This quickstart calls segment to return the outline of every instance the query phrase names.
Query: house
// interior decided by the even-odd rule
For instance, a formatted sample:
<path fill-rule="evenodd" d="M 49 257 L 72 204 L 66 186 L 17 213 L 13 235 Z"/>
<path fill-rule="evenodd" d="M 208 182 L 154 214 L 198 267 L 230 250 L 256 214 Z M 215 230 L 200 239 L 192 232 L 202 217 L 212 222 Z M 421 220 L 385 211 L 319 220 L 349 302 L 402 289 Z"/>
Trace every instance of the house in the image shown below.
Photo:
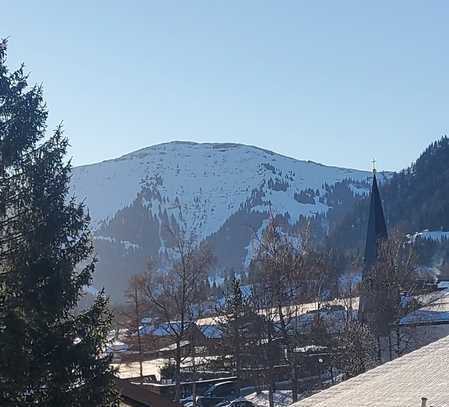
<path fill-rule="evenodd" d="M 435 297 L 430 299 L 426 298 L 427 305 L 403 317 L 398 324 L 398 329 L 400 344 L 400 348 L 403 353 L 426 345 L 439 339 L 449 335 L 449 290 L 445 290 L 432 295 Z"/>
<path fill-rule="evenodd" d="M 219 340 L 223 338 L 223 330 L 218 326 L 214 324 L 206 324 L 199 326 L 199 328 L 206 339 L 211 340 Z"/>
<path fill-rule="evenodd" d="M 194 335 L 197 333 L 198 328 L 195 323 L 196 322 L 188 321 L 184 322 L 184 329 L 180 321 L 160 322 L 161 323 L 156 322 L 146 323 L 147 319 L 144 319 L 139 329 L 141 335 L 151 335 L 155 337 L 164 338 L 174 337 L 179 336 L 183 328 L 185 336 Z"/>
<path fill-rule="evenodd" d="M 423 405 L 439 407 L 449 407 L 449 351 L 449 337 L 445 337 L 436 342 L 430 344 L 346 381 L 338 384 L 293 404 L 294 407 L 410 407 Z"/>

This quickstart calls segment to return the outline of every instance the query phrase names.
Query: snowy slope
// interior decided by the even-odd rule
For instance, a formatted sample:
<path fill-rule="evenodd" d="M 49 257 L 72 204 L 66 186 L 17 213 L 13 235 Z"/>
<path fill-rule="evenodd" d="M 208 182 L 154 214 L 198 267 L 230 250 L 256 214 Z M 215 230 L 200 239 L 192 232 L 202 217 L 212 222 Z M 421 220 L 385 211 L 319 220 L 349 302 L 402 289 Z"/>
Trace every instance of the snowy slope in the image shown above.
<path fill-rule="evenodd" d="M 245 230 L 237 228 L 246 220 L 259 230 L 263 227 L 268 212 L 285 216 L 289 224 L 294 225 L 301 217 L 327 213 L 334 204 L 329 203 L 329 187 L 344 182 L 348 194 L 355 196 L 368 193 L 370 172 L 325 166 L 314 162 L 297 160 L 255 147 L 235 144 L 199 144 L 187 142 L 173 142 L 153 146 L 124 156 L 120 158 L 91 165 L 74 168 L 72 180 L 72 192 L 88 206 L 97 238 L 97 248 L 100 260 L 109 261 L 108 268 L 117 268 L 110 258 L 112 252 L 123 249 L 122 256 L 148 255 L 166 250 L 167 243 L 160 232 L 164 219 L 174 219 L 179 224 L 181 215 L 187 227 L 196 233 L 200 240 L 211 238 L 223 253 L 238 253 L 232 264 L 224 265 L 234 267 L 238 263 L 248 263 L 252 248 L 251 239 Z M 336 202 L 342 205 L 345 198 L 338 198 Z M 124 272 L 115 271 L 117 278 Z"/>
<path fill-rule="evenodd" d="M 339 181 L 349 178 L 355 181 L 366 181 L 371 174 L 367 172 L 326 166 L 307 161 L 300 161 L 251 146 L 232 144 L 199 144 L 183 142 L 175 142 L 153 146 L 130 154 L 117 159 L 75 168 L 72 179 L 73 191 L 77 197 L 86 201 L 95 227 L 100 221 L 110 218 L 119 210 L 132 203 L 145 184 L 155 186 L 161 194 L 162 199 L 154 199 L 147 205 L 154 210 L 166 197 L 168 204 L 161 204 L 171 209 L 177 196 L 182 204 L 184 217 L 189 225 L 198 225 L 198 215 L 201 219 L 201 224 L 197 226 L 200 236 L 205 237 L 217 231 L 227 218 L 251 197 L 251 192 L 266 184 L 266 194 L 261 205 L 254 207 L 254 211 L 266 211 L 271 204 L 272 213 L 289 214 L 293 223 L 302 215 L 308 215 L 325 212 L 329 207 L 317 201 L 313 204 L 303 204 L 294 199 L 294 194 L 308 188 L 324 192 L 324 184 L 334 184 Z M 270 189 L 267 184 L 271 180 L 287 183 Z"/>

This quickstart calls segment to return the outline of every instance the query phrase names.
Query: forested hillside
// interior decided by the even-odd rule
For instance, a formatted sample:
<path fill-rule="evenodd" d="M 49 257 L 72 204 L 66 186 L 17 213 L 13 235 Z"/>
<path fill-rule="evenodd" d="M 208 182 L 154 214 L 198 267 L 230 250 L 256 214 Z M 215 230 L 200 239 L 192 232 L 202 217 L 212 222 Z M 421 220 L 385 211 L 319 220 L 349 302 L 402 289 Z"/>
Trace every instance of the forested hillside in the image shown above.
<path fill-rule="evenodd" d="M 430 145 L 410 167 L 392 175 L 390 179 L 380 185 L 380 189 L 384 207 L 387 224 L 390 232 L 396 229 L 411 234 L 425 230 L 449 230 L 449 138 L 445 136 Z M 354 204 L 354 208 L 343 219 L 331 229 L 330 238 L 333 245 L 344 248 L 362 248 L 366 231 L 369 201 L 367 196 L 360 196 Z"/>

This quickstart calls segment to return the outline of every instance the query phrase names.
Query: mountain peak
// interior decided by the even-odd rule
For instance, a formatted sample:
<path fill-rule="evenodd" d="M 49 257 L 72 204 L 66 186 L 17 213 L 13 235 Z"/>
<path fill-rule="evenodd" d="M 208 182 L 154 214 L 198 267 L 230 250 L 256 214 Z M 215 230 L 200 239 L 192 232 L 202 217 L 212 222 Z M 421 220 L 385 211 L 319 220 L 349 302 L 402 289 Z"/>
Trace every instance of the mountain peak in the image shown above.
<path fill-rule="evenodd" d="M 174 141 L 145 148 L 125 155 L 117 159 L 87 166 L 74 168 L 71 187 L 74 194 L 88 206 L 97 238 L 97 250 L 101 259 L 105 247 L 109 247 L 108 257 L 113 256 L 111 246 L 118 254 L 121 246 L 124 257 L 138 252 L 144 255 L 162 256 L 170 247 L 163 234 L 164 224 L 185 222 L 186 227 L 197 235 L 200 241 L 212 239 L 224 254 L 226 267 L 243 267 L 252 256 L 252 243 L 254 231 L 261 234 L 269 213 L 284 217 L 292 227 L 304 218 L 326 215 L 333 205 L 349 205 L 352 196 L 368 193 L 371 172 L 332 167 L 295 159 L 253 146 L 233 143 L 199 143 Z M 341 183 L 340 195 L 331 199 L 332 188 Z M 182 208 L 182 220 L 180 213 L 172 208 Z M 115 263 L 108 266 L 116 269 Z M 226 258 L 233 258 L 231 263 Z"/>
<path fill-rule="evenodd" d="M 271 155 L 278 154 L 271 151 L 256 146 L 237 143 L 211 143 L 207 142 L 201 143 L 189 141 L 175 140 L 173 141 L 157 144 L 140 149 L 126 154 L 120 157 L 119 159 L 126 159 L 140 157 L 154 151 L 162 151 L 187 148 L 199 149 L 224 152 L 225 150 L 240 149 L 254 149 Z"/>

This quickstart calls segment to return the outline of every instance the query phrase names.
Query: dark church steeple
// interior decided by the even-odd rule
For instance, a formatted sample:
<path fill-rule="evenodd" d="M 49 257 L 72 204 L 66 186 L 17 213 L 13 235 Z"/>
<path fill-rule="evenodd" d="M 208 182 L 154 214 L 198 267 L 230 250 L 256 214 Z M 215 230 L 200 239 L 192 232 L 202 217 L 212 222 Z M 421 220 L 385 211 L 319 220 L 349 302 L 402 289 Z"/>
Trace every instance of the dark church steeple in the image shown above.
<path fill-rule="evenodd" d="M 374 168 L 373 173 L 373 180 L 371 192 L 370 203 L 369 216 L 365 249 L 365 265 L 370 266 L 375 263 L 377 256 L 377 250 L 379 241 L 386 239 L 388 237 L 384 213 L 381 200 L 376 177 L 376 171 Z"/>
<path fill-rule="evenodd" d="M 370 200 L 369 216 L 366 239 L 365 252 L 365 266 L 363 271 L 362 284 L 359 306 L 359 319 L 365 322 L 373 323 L 375 313 L 378 306 L 379 294 L 371 285 L 376 278 L 372 273 L 373 271 L 372 267 L 376 263 L 380 241 L 386 240 L 388 236 L 382 203 L 378 187 L 375 167 L 373 170 L 373 179 Z"/>

